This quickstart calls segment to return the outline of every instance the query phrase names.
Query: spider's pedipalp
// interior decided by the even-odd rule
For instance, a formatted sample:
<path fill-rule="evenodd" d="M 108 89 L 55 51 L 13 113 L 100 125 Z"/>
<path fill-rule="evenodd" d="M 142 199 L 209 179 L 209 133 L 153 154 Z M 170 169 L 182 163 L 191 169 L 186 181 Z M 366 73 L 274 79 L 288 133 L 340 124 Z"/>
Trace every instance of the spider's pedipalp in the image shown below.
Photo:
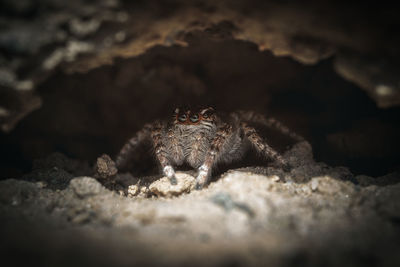
<path fill-rule="evenodd" d="M 168 154 L 165 143 L 163 141 L 162 135 L 163 127 L 162 123 L 158 122 L 156 122 L 151 132 L 151 137 L 153 141 L 153 143 L 155 154 L 160 164 L 164 174 L 168 177 L 171 183 L 171 184 L 176 185 L 177 181 L 175 176 L 175 172 L 167 156 Z"/>

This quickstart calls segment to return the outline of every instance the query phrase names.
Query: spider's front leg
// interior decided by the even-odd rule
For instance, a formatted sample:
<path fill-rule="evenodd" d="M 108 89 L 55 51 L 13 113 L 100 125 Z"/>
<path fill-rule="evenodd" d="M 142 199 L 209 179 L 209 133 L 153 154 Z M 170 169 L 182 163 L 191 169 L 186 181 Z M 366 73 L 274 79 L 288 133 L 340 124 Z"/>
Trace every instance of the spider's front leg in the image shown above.
<path fill-rule="evenodd" d="M 232 131 L 232 126 L 225 124 L 224 126 L 218 129 L 214 138 L 211 143 L 210 149 L 207 153 L 203 164 L 199 167 L 198 171 L 198 175 L 196 179 L 196 189 L 198 190 L 202 189 L 207 182 L 211 172 L 212 167 L 214 164 L 216 158 L 219 154 L 227 138 L 231 135 Z"/>
<path fill-rule="evenodd" d="M 155 153 L 158 160 L 162 168 L 164 175 L 168 177 L 172 185 L 176 185 L 177 183 L 176 177 L 175 175 L 175 171 L 167 157 L 167 150 L 162 140 L 162 127 L 161 123 L 157 122 L 153 128 L 151 132 L 151 136 L 153 141 Z"/>
<path fill-rule="evenodd" d="M 285 171 L 291 170 L 290 169 L 290 167 L 288 163 L 281 155 L 265 142 L 263 140 L 253 127 L 248 126 L 246 123 L 241 123 L 241 127 L 245 135 L 248 139 L 261 154 L 265 157 L 273 159 L 273 160 L 281 165 Z"/>

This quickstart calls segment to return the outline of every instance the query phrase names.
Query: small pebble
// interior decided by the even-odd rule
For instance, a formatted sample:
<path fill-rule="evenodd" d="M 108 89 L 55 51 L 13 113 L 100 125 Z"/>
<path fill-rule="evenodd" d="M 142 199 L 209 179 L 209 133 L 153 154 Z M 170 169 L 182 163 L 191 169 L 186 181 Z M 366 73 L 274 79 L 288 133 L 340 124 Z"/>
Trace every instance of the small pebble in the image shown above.
<path fill-rule="evenodd" d="M 136 193 L 137 195 L 139 191 L 139 187 L 136 185 L 130 185 L 128 188 L 128 197 L 132 197 L 136 195 Z"/>
<path fill-rule="evenodd" d="M 310 186 L 312 191 L 316 191 L 318 187 L 318 180 L 314 179 L 311 181 L 311 182 Z"/>
<path fill-rule="evenodd" d="M 184 193 L 189 193 L 194 187 L 196 183 L 196 181 L 194 177 L 188 174 L 184 173 L 176 173 L 177 184 L 176 185 L 172 185 L 169 179 L 170 178 L 164 177 L 157 181 L 152 183 L 149 187 L 150 191 L 156 195 L 159 196 L 167 197 L 176 196 L 180 195 Z"/>
<path fill-rule="evenodd" d="M 270 175 L 271 180 L 275 182 L 279 182 L 280 181 L 280 177 L 276 175 L 272 175 L 271 177 Z"/>

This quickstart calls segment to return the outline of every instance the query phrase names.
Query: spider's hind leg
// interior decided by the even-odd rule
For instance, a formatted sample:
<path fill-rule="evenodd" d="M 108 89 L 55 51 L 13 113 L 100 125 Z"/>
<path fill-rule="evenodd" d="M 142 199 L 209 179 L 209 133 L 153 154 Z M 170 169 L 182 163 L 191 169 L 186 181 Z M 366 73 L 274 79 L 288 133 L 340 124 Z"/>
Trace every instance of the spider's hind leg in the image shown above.
<path fill-rule="evenodd" d="M 266 116 L 259 113 L 253 112 L 252 111 L 248 112 L 243 112 L 243 111 L 238 113 L 239 116 L 242 121 L 244 121 L 252 123 L 257 123 L 265 126 L 269 128 L 278 130 L 278 131 L 287 136 L 299 142 L 304 140 L 304 138 L 300 135 L 296 133 L 291 130 L 285 125 L 275 118 L 271 117 L 266 117 Z"/>
<path fill-rule="evenodd" d="M 117 156 L 115 161 L 117 169 L 121 169 L 126 167 L 130 158 L 130 155 L 136 151 L 141 144 L 148 141 L 153 142 L 154 151 L 157 158 L 160 164 L 164 174 L 169 178 L 172 184 L 177 184 L 175 176 L 175 172 L 166 155 L 166 150 L 165 146 L 162 141 L 162 125 L 160 122 L 156 122 L 153 124 L 149 124 L 145 125 L 143 129 L 137 132 L 137 134 L 128 141 L 123 147 Z"/>
<path fill-rule="evenodd" d="M 286 171 L 290 170 L 290 166 L 286 160 L 275 150 L 265 142 L 262 138 L 256 131 L 253 127 L 248 126 L 246 123 L 241 123 L 241 127 L 246 137 L 255 148 L 258 151 L 266 158 L 270 158 L 281 165 L 284 170 Z"/>
<path fill-rule="evenodd" d="M 141 130 L 137 132 L 135 136 L 133 137 L 124 145 L 115 159 L 115 163 L 118 170 L 125 168 L 126 168 L 131 155 L 136 151 L 141 144 L 149 140 L 151 136 L 151 133 L 152 127 L 150 124 L 146 124 Z"/>

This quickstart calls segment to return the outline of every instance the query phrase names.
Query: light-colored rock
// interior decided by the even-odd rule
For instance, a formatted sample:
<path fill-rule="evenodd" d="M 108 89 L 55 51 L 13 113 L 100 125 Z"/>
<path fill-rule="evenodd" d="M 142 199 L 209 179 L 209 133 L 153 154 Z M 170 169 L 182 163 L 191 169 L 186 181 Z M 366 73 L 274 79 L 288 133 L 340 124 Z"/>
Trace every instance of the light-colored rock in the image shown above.
<path fill-rule="evenodd" d="M 189 174 L 183 173 L 177 172 L 179 173 L 176 173 L 177 184 L 176 185 L 172 185 L 170 181 L 167 177 L 164 177 L 154 182 L 149 186 L 149 190 L 154 194 L 158 196 L 166 197 L 177 196 L 185 193 L 189 193 L 194 187 L 196 183 L 195 178 Z"/>
<path fill-rule="evenodd" d="M 334 67 L 336 72 L 346 79 L 356 84 L 366 91 L 371 98 L 374 99 L 378 106 L 382 108 L 386 108 L 400 105 L 400 83 L 399 76 L 396 72 L 397 66 L 392 64 L 391 60 L 379 58 L 371 59 L 362 55 L 352 54 L 340 54 L 335 58 Z"/>
<path fill-rule="evenodd" d="M 70 187 L 74 192 L 77 196 L 83 198 L 93 196 L 101 193 L 105 191 L 106 190 L 96 179 L 89 177 L 78 177 L 73 179 L 72 179 L 70 183 Z"/>
<path fill-rule="evenodd" d="M 132 197 L 138 194 L 139 192 L 139 186 L 137 185 L 130 185 L 128 188 L 128 197 Z"/>

